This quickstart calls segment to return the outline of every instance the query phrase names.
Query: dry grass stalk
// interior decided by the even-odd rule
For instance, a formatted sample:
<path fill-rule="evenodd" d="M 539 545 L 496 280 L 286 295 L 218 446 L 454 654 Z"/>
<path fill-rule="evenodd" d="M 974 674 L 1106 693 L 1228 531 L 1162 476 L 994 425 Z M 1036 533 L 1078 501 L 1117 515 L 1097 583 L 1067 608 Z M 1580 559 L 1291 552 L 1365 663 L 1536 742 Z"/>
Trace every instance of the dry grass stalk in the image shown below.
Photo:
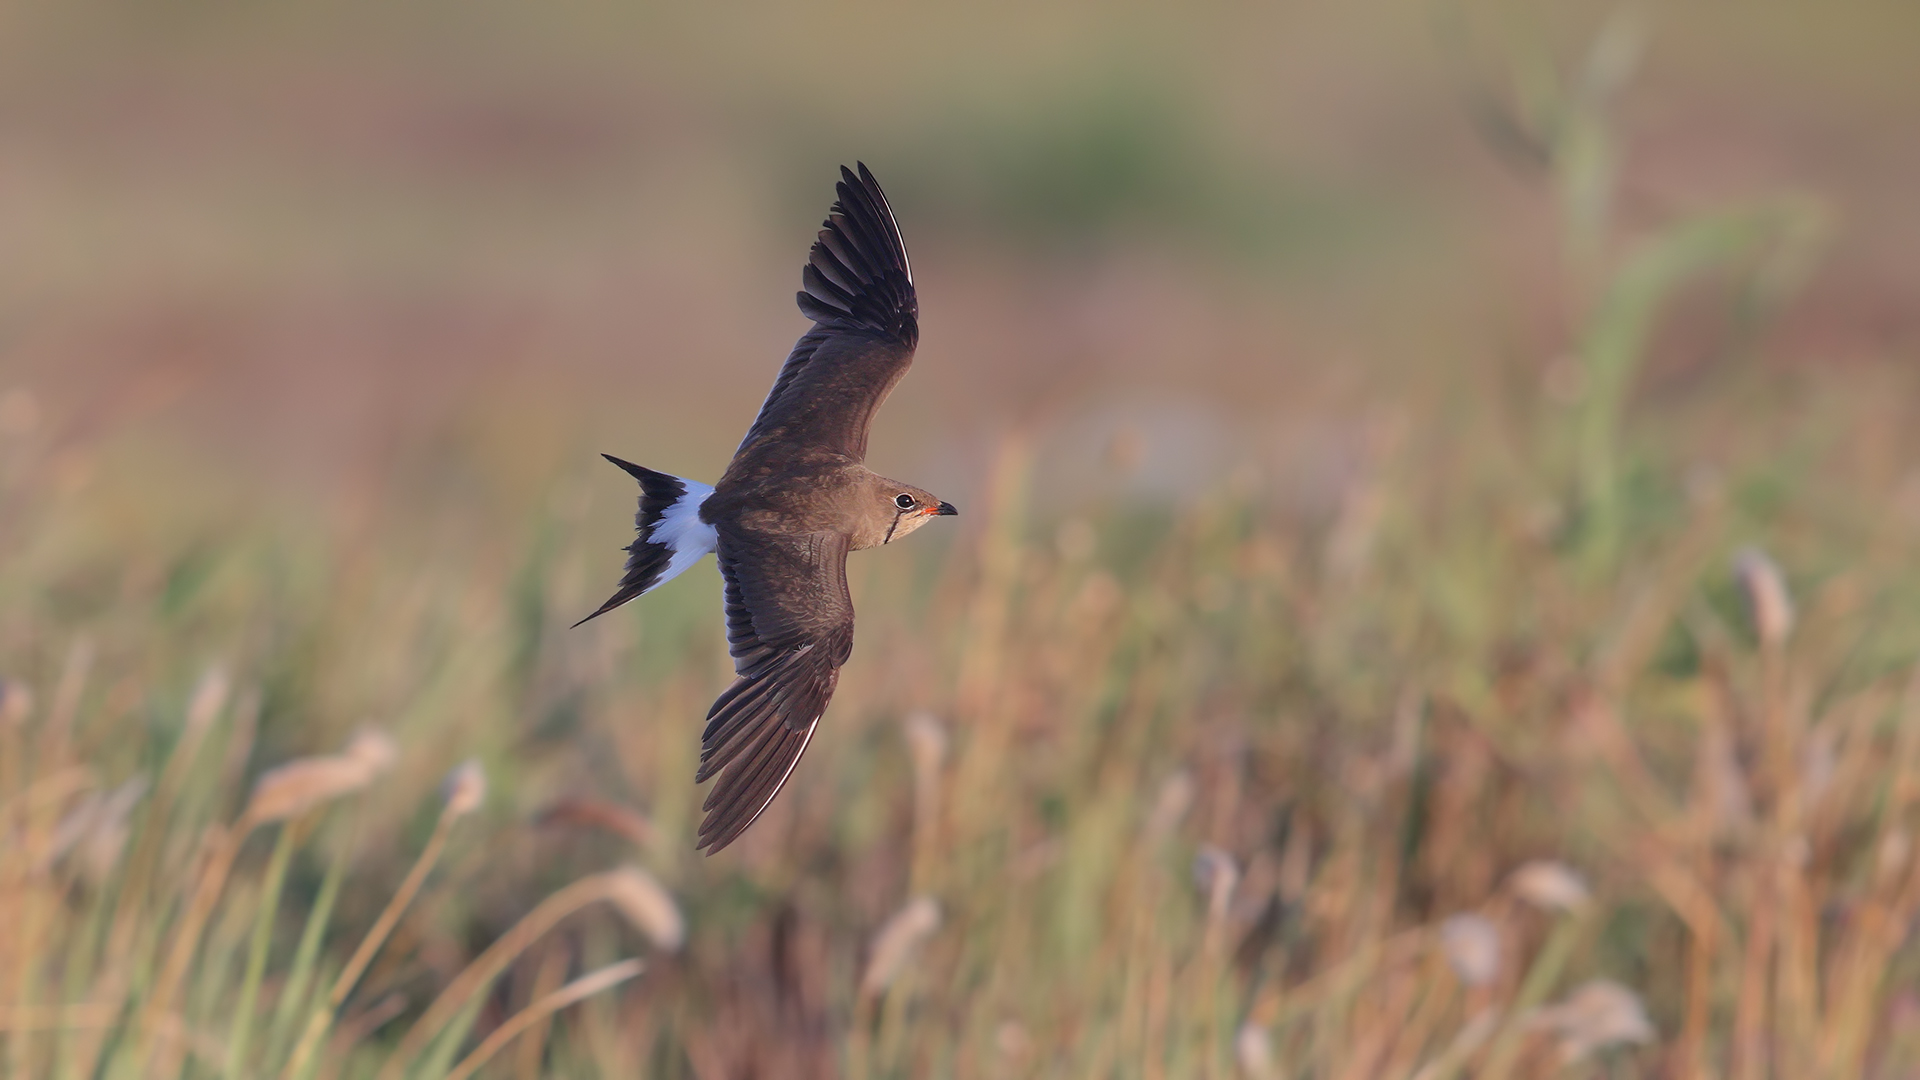
<path fill-rule="evenodd" d="M 597 902 L 611 902 L 632 884 L 619 870 L 584 877 L 548 896 L 464 968 L 445 988 L 408 1031 L 378 1074 L 380 1080 L 399 1080 L 416 1057 L 476 995 L 481 992 L 527 948 L 561 920 L 583 908 Z"/>
<path fill-rule="evenodd" d="M 200 747 L 225 709 L 231 694 L 231 682 L 223 667 L 215 666 L 207 670 L 195 687 L 190 697 L 180 737 L 156 786 L 156 793 L 169 803 L 185 782 L 185 778 L 196 762 Z"/>
<path fill-rule="evenodd" d="M 514 1076 L 519 1080 L 541 1080 L 548 1038 L 552 1025 L 551 1013 L 534 1019 L 515 1049 Z M 535 971 L 529 993 L 528 1003 L 538 1001 L 562 987 L 571 959 L 570 949 L 557 945 L 544 950 Z"/>
<path fill-rule="evenodd" d="M 1897 712 L 1890 778 L 1875 848 L 1875 879 L 1852 921 L 1853 933 L 1837 943 L 1829 969 L 1827 1014 L 1831 1019 L 1822 1035 L 1815 1061 L 1823 1076 L 1846 1076 L 1860 1073 L 1876 1024 L 1887 972 L 1911 923 L 1920 911 L 1920 863 L 1913 858 L 1913 841 L 1904 824 L 1918 795 L 1916 777 L 1920 775 L 1920 667 L 1909 675 L 1905 696 Z"/>
<path fill-rule="evenodd" d="M 1498 1008 L 1488 1007 L 1472 1015 L 1439 1054 L 1413 1074 L 1413 1080 L 1449 1080 L 1484 1046 L 1501 1027 L 1503 1016 Z"/>
<path fill-rule="evenodd" d="M 207 921 L 225 888 L 236 856 L 252 830 L 264 822 L 280 821 L 366 786 L 391 758 L 390 746 L 373 746 L 385 736 L 357 736 L 346 754 L 297 760 L 261 776 L 246 807 L 232 826 L 209 826 L 202 848 L 202 870 L 150 994 L 142 1010 L 142 1028 L 150 1041 L 157 1024 L 167 1017 L 197 950 Z M 210 716 L 225 699 L 225 687 L 204 696 L 214 702 L 204 708 Z M 172 1070 L 163 1060 L 155 1066 L 162 1075 Z"/>
<path fill-rule="evenodd" d="M 1226 920 L 1240 877 L 1239 866 L 1230 854 L 1216 847 L 1205 846 L 1196 855 L 1192 869 L 1195 884 L 1207 898 L 1206 937 L 1206 950 L 1210 956 L 1216 954 L 1222 946 Z"/>
<path fill-rule="evenodd" d="M 156 1025 L 155 1040 L 162 1054 L 153 1074 L 163 1076 L 182 1075 L 188 1058 L 197 1059 L 210 1072 L 218 1069 L 224 1060 L 224 1045 L 210 1033 L 192 1027 L 178 1014 L 170 1014 L 160 1018 Z"/>
<path fill-rule="evenodd" d="M 651 820 L 631 807 L 606 799 L 579 797 L 569 797 L 558 800 L 544 809 L 536 819 L 539 825 L 597 829 L 623 838 L 638 848 L 645 848 L 659 841 L 659 834 Z"/>
<path fill-rule="evenodd" d="M 484 797 L 484 776 L 472 762 L 458 766 L 443 784 L 443 806 L 432 834 L 402 881 L 335 980 L 324 1003 L 315 1008 L 282 1073 L 283 1080 L 300 1080 L 313 1053 L 318 1050 L 336 1015 L 425 882 L 442 853 L 454 823 L 477 806 Z"/>
<path fill-rule="evenodd" d="M 82 635 L 76 638 L 68 650 L 46 719 L 47 735 L 52 746 L 64 750 L 96 657 L 96 650 L 91 636 Z M 216 666 L 208 672 L 209 678 L 217 675 L 220 669 Z M 195 715 L 195 709 L 189 708 L 189 720 Z M 216 701 L 214 711 L 219 707 Z"/>
<path fill-rule="evenodd" d="M 129 855 L 102 951 L 106 968 L 93 986 L 92 1001 L 120 1005 L 130 989 L 137 942 L 149 917 L 153 894 L 169 890 L 162 850 L 168 836 L 158 826 L 145 829 Z M 189 698 L 183 730 L 164 766 L 142 818 L 159 824 L 167 821 L 199 755 L 199 749 L 225 707 L 230 687 L 223 670 L 216 665 L 205 672 Z M 82 641 L 71 651 L 59 694 L 62 709 L 77 708 L 83 672 L 91 665 L 92 646 Z M 90 1075 L 107 1044 L 105 1030 L 85 1034 L 73 1052 L 73 1073 Z M 132 1038 L 133 1056 L 141 1060 L 151 1046 L 152 1026 L 163 1014 L 159 1011 L 143 1011 Z M 196 867 L 210 866 L 204 835 L 199 849 L 203 857 Z M 184 885 L 190 898 L 197 895 L 195 882 L 188 876 Z"/>
<path fill-rule="evenodd" d="M 0 805 L 0 828 L 11 830 L 23 829 L 25 824 L 54 811 L 78 793 L 88 791 L 98 783 L 90 769 L 75 767 L 58 768 L 31 782 Z M 56 826 L 54 834 L 47 839 L 50 844 L 59 840 L 62 826 Z M 16 835 L 13 842 L 17 845 L 21 842 Z M 43 857 L 57 857 L 57 852 Z"/>
<path fill-rule="evenodd" d="M 1500 1031 L 1494 1036 L 1484 1065 L 1477 1075 L 1485 1080 L 1506 1080 L 1516 1067 L 1522 1056 L 1528 1021 L 1560 979 L 1586 929 L 1586 919 L 1580 914 L 1569 914 L 1559 918 L 1534 956 L 1507 1008 L 1507 1018 Z"/>
<path fill-rule="evenodd" d="M 446 1074 L 445 1080 L 467 1080 L 511 1041 L 536 1023 L 566 1007 L 637 976 L 644 971 L 645 964 L 637 959 L 629 959 L 600 969 L 542 997 L 504 1022 L 492 1032 L 465 1058 Z"/>
<path fill-rule="evenodd" d="M 331 1080 L 338 1075 L 339 1068 L 353 1049 L 405 1012 L 412 1002 L 404 993 L 392 992 L 382 996 L 360 1011 L 344 1016 L 327 1037 L 327 1053 L 317 1072 L 321 1080 Z"/>
<path fill-rule="evenodd" d="M 908 714 L 904 727 L 914 778 L 913 790 L 914 812 L 912 831 L 914 849 L 910 883 L 917 889 L 930 888 L 937 858 L 936 846 L 941 802 L 941 777 L 949 747 L 949 738 L 944 725 L 931 712 L 916 710 Z"/>
<path fill-rule="evenodd" d="M 254 828 L 268 822 L 284 820 L 363 787 L 392 759 L 391 743 L 382 736 L 367 734 L 357 736 L 343 754 L 302 759 L 263 774 L 238 820 L 230 827 L 210 826 L 202 846 L 204 866 L 143 1011 L 142 1029 L 151 1032 L 169 1010 L 199 946 L 201 934 L 226 884 L 241 845 Z M 196 709 L 204 697 L 212 701 L 204 709 L 210 717 L 225 699 L 224 678 L 218 690 L 196 695 Z M 164 1061 L 155 1067 L 163 1075 L 171 1071 Z"/>
<path fill-rule="evenodd" d="M 84 1004 L 58 1006 L 0 1007 L 0 1031 L 12 1033 L 85 1028 L 99 1029 L 109 1027 L 119 1021 L 118 1010 L 107 1006 Z"/>
<path fill-rule="evenodd" d="M 971 832 L 971 823 L 989 817 L 1004 767 L 1009 739 L 1008 712 L 994 707 L 1005 681 L 1001 676 L 1010 643 L 1011 602 L 1024 554 L 1019 537 L 1032 458 L 1031 448 L 1024 438 L 1014 437 L 1003 441 L 987 486 L 986 509 L 979 556 L 979 577 L 967 616 L 966 648 L 959 661 L 952 717 L 969 735 L 956 765 L 952 790 L 958 794 L 953 810 L 955 827 Z"/>
<path fill-rule="evenodd" d="M 0 682 L 0 927 L 0 970 L 11 975 L 4 1014 L 12 1030 L 6 1040 L 7 1066 L 12 1076 L 35 1076 L 54 1065 L 51 1055 L 41 1052 L 72 1033 L 97 1042 L 105 1037 L 119 1011 L 88 1002 L 52 1005 L 49 962 L 55 958 L 69 910 L 55 862 L 63 842 L 58 812 L 70 796 L 93 786 L 92 770 L 72 764 L 69 734 L 93 655 L 90 642 L 83 636 L 70 649 L 52 704 L 30 742 L 27 725 L 33 711 L 33 698 L 24 683 Z M 95 821 L 111 810 L 112 795 L 101 800 L 89 795 Z M 55 1036 L 45 1041 L 34 1036 L 42 1030 Z"/>
<path fill-rule="evenodd" d="M 477 804 L 471 780 L 449 788 L 434 831 L 402 882 L 339 975 L 328 995 L 328 1005 L 336 1009 L 343 1003 L 431 872 L 444 847 L 453 824 Z M 463 765 L 455 775 L 466 775 L 469 769 Z"/>
<path fill-rule="evenodd" d="M 233 829 L 215 825 L 208 828 L 202 844 L 202 868 L 162 966 L 141 1012 L 142 1051 L 136 1053 L 135 1059 L 144 1063 L 148 1059 L 144 1048 L 158 1038 L 163 1024 L 171 1019 L 174 1002 L 200 941 L 200 936 L 228 879 L 244 833 L 237 835 Z M 154 1068 L 164 1076 L 172 1070 L 161 1064 Z"/>

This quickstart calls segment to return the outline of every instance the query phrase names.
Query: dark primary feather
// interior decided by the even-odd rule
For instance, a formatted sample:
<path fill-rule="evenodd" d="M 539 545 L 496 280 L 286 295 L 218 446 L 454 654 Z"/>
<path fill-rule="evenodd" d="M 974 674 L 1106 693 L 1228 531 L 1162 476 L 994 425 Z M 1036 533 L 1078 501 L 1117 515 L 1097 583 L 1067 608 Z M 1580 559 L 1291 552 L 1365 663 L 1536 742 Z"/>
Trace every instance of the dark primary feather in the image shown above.
<path fill-rule="evenodd" d="M 722 528 L 717 555 L 724 581 L 729 644 L 739 678 L 712 706 L 702 738 L 701 764 L 695 782 L 720 777 L 705 801 L 697 843 L 710 854 L 724 848 L 753 823 L 778 792 L 807 746 L 836 686 L 838 670 L 850 655 L 853 635 L 853 610 L 845 577 L 846 538 L 829 534 L 785 536 Z"/>
<path fill-rule="evenodd" d="M 918 336 L 917 303 L 907 253 L 889 205 L 869 170 L 859 163 L 857 173 L 843 168 L 837 197 L 803 268 L 803 290 L 797 294 L 798 306 L 816 325 L 797 341 L 735 456 L 736 464 L 750 458 L 770 435 L 783 446 L 825 451 L 863 460 L 871 417 L 910 364 Z"/>
<path fill-rule="evenodd" d="M 652 530 L 667 510 L 686 493 L 686 486 L 679 478 L 642 467 L 607 454 L 602 456 L 634 477 L 642 488 L 635 520 L 636 540 L 624 549 L 629 553 L 622 578 L 614 594 L 594 612 L 573 625 L 578 626 L 620 606 L 643 593 L 654 584 L 672 557 L 671 548 L 650 540 Z"/>

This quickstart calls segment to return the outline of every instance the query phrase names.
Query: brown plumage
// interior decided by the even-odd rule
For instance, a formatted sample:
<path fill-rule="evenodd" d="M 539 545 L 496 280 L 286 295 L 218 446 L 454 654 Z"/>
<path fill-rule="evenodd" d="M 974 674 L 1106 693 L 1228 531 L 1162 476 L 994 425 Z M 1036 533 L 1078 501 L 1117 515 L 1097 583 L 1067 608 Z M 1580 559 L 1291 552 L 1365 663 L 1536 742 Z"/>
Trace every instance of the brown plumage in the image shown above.
<path fill-rule="evenodd" d="M 643 486 L 634 541 L 620 587 L 588 620 L 650 590 L 714 550 L 723 576 L 728 638 L 738 677 L 708 711 L 697 781 L 717 780 L 706 800 L 697 843 L 711 854 L 732 842 L 754 821 L 783 786 L 812 737 L 852 648 L 854 614 L 844 569 L 848 551 L 888 544 L 955 508 L 921 489 L 879 476 L 863 465 L 872 416 L 910 365 L 918 338 L 917 305 L 908 257 L 889 205 L 863 163 L 856 172 L 843 168 L 835 202 L 805 265 L 797 304 L 815 324 L 796 344 L 724 475 L 713 488 L 611 458 Z"/>

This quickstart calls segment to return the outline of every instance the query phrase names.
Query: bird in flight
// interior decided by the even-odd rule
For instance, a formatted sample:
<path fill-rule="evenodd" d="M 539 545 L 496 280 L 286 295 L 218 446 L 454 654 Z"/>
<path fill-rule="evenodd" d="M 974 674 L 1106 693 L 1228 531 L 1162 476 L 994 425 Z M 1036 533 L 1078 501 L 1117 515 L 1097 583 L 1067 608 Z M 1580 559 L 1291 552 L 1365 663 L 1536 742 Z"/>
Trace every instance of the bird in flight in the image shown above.
<path fill-rule="evenodd" d="M 869 428 L 876 410 L 909 367 L 918 340 L 917 303 L 908 257 L 890 206 L 870 171 L 860 163 L 857 172 L 842 167 L 835 201 L 803 268 L 798 307 L 814 324 L 796 343 L 722 478 L 712 487 L 603 455 L 638 480 L 642 492 L 623 577 L 613 595 L 582 623 L 639 597 L 715 551 L 722 577 L 729 646 L 738 677 L 708 710 L 696 783 L 718 778 L 705 800 L 696 845 L 711 854 L 727 846 L 752 824 L 782 788 L 812 738 L 852 649 L 854 618 L 845 569 L 847 552 L 889 544 L 956 508 L 920 488 L 881 476 L 864 467 Z"/>

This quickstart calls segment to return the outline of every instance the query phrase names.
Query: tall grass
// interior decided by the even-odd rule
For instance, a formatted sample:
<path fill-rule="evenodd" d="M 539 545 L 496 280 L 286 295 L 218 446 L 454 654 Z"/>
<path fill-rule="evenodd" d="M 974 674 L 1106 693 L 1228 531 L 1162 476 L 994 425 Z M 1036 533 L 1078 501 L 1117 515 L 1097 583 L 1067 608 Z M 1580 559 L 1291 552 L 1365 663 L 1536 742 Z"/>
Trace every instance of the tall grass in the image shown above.
<path fill-rule="evenodd" d="M 1902 1022 L 1920 880 L 1911 852 L 1920 716 L 1908 607 L 1912 576 L 1893 539 L 1865 545 L 1796 505 L 1759 516 L 1711 487 L 1623 537 L 1619 571 L 1600 577 L 1527 509 L 1544 488 L 1485 447 L 1452 445 L 1440 426 L 1354 483 L 1379 487 L 1370 524 L 1299 522 L 1228 491 L 1157 523 L 1097 524 L 1091 553 L 1022 518 L 1028 451 L 1008 446 L 973 534 L 935 566 L 924 608 L 895 606 L 913 587 L 897 565 L 862 591 L 869 627 L 826 739 L 787 799 L 737 854 L 696 862 L 684 844 L 692 802 L 684 774 L 702 697 L 725 676 L 717 650 L 693 644 L 680 671 L 631 671 L 652 620 L 643 609 L 599 642 L 555 635 L 592 579 L 567 562 L 541 572 L 534 658 L 521 680 L 424 647 L 442 618 L 480 639 L 513 633 L 510 612 L 478 602 L 500 581 L 475 570 L 414 601 L 420 613 L 367 622 L 359 588 L 269 618 L 313 621 L 299 661 L 256 654 L 183 689 L 173 640 L 264 634 L 252 619 L 220 615 L 218 593 L 265 587 L 244 563 L 184 603 L 134 591 L 95 615 L 64 607 L 59 589 L 99 564 L 20 559 L 38 579 L 7 584 L 33 635 L 10 631 L 11 667 L 3 732 L 5 1055 L 11 1076 L 740 1075 L 1003 1075 L 1198 1076 L 1901 1075 L 1920 1053 Z M 302 695 L 257 687 L 379 680 L 394 655 L 428 692 L 445 664 L 480 676 L 518 711 L 467 721 L 428 700 L 395 709 L 396 761 L 365 749 L 301 757 L 252 779 L 275 745 L 311 745 Z M 574 913 L 615 895 L 626 859 L 649 864 L 690 914 L 684 955 L 658 920 Z M 432 792 L 432 775 L 458 752 L 506 744 L 492 802 Z M 1131 566 L 1118 553 L 1123 528 L 1146 530 Z M 1782 561 L 1738 547 L 1771 534 Z M 699 608 L 706 589 L 659 598 Z"/>
<path fill-rule="evenodd" d="M 197 488 L 132 444 L 60 442 L 50 426 L 6 430 L 0 571 L 0 1063 L 11 1078 L 664 1076 L 1533 1077 L 1896 1077 L 1920 1069 L 1911 927 L 1920 912 L 1920 636 L 1911 530 L 1891 509 L 1886 461 L 1913 452 L 1904 415 L 1857 409 L 1874 390 L 1810 380 L 1784 405 L 1747 390 L 1779 376 L 1729 376 L 1726 393 L 1653 412 L 1632 407 L 1651 329 L 1684 282 L 1713 271 L 1776 288 L 1812 227 L 1798 211 L 1717 209 L 1630 238 L 1610 224 L 1604 113 L 1570 92 L 1549 164 L 1564 201 L 1581 388 L 1559 404 L 1486 363 L 1456 365 L 1474 392 L 1401 401 L 1402 433 L 1354 471 L 1331 516 L 1291 510 L 1260 477 L 1224 482 L 1186 505 L 1114 506 L 1064 521 L 1031 491 L 1032 441 L 1006 440 L 961 536 L 855 562 L 862 637 L 822 736 L 788 793 L 740 845 L 709 861 L 690 852 L 697 718 L 728 674 L 707 570 L 588 630 L 565 632 L 610 573 L 599 511 L 546 501 L 452 530 L 472 544 L 412 543 L 438 523 L 395 511 L 377 544 L 255 512 L 197 519 L 173 495 Z"/>
<path fill-rule="evenodd" d="M 9 1076 L 277 1076 L 298 1080 L 352 1065 L 357 1042 L 374 1028 L 364 1016 L 338 1013 L 434 864 L 455 821 L 477 809 L 484 787 L 476 769 L 466 766 L 450 776 L 435 829 L 411 872 L 345 964 L 320 952 L 343 872 L 353 855 L 351 836 L 335 854 L 318 894 L 305 910 L 282 914 L 281 901 L 290 863 L 326 819 L 332 802 L 351 798 L 383 772 L 393 753 L 385 737 L 363 733 L 342 754 L 298 759 L 262 774 L 234 820 L 221 820 L 218 791 L 196 814 L 184 806 L 195 788 L 233 786 L 214 752 L 248 737 L 252 711 L 230 703 L 226 678 L 212 671 L 194 689 L 179 738 L 165 754 L 150 798 L 139 800 L 144 783 L 98 792 L 89 757 L 75 754 L 67 738 L 89 660 L 85 645 L 73 654 L 57 707 L 37 718 L 25 687 L 8 683 L 9 841 L 5 898 L 11 927 L 5 957 L 15 981 L 6 1019 Z M 430 1075 L 468 1075 L 498 1047 L 484 1043 L 469 1062 L 451 1063 L 487 989 L 500 971 L 556 923 L 595 901 L 607 901 L 668 950 L 679 947 L 678 912 L 653 879 L 635 868 L 587 875 L 548 898 L 455 978 L 384 1059 L 387 1073 L 398 1076 L 428 1044 L 439 1048 Z M 542 997 L 499 1029 L 515 1034 L 563 1003 L 638 975 L 641 966 L 626 960 Z M 265 829 L 278 834 L 255 881 L 233 882 L 232 869 L 249 836 Z M 282 918 L 301 927 L 298 945 L 275 968 L 271 1001 L 261 993 Z"/>

